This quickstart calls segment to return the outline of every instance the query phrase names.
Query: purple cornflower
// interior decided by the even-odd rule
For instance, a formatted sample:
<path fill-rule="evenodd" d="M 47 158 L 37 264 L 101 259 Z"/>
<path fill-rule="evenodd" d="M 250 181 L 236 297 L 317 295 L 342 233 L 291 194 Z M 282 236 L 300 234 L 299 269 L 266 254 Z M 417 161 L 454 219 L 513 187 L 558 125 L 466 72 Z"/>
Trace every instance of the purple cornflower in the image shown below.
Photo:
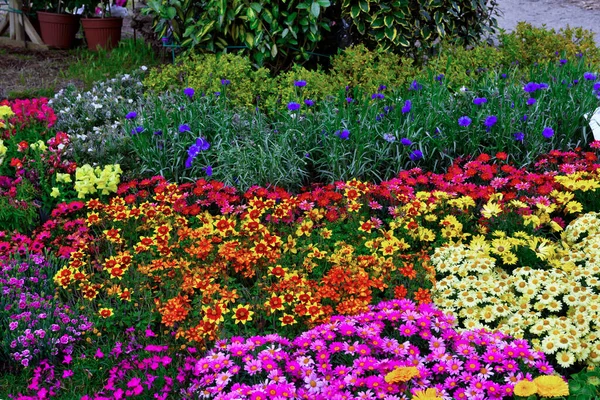
<path fill-rule="evenodd" d="M 374 99 L 384 99 L 384 94 L 380 93 L 375 93 L 373 94 L 372 94 L 371 98 Z"/>
<path fill-rule="evenodd" d="M 140 133 L 143 132 L 144 128 L 141 126 L 137 126 L 131 130 L 131 135 L 135 135 Z"/>
<path fill-rule="evenodd" d="M 181 124 L 178 129 L 180 133 L 182 133 L 187 132 L 192 130 L 188 124 Z"/>
<path fill-rule="evenodd" d="M 354 100 L 350 97 L 347 97 L 346 100 L 347 103 L 352 103 L 353 101 Z"/>
<path fill-rule="evenodd" d="M 458 121 L 459 126 L 463 127 L 467 127 L 471 124 L 472 120 L 467 116 L 463 116 L 459 118 Z"/>
<path fill-rule="evenodd" d="M 153 134 L 157 136 L 161 136 L 163 134 L 162 130 L 156 130 L 158 131 L 154 131 Z"/>
<path fill-rule="evenodd" d="M 192 88 L 188 87 L 183 90 L 184 95 L 185 95 L 191 99 L 194 95 L 195 94 L 195 90 Z"/>
<path fill-rule="evenodd" d="M 305 105 L 309 107 L 314 106 L 314 104 L 315 104 L 313 100 L 309 99 L 305 99 L 304 102 Z"/>
<path fill-rule="evenodd" d="M 410 139 L 406 138 L 402 138 L 400 141 L 402 145 L 407 146 L 408 146 L 412 145 L 412 141 Z"/>
<path fill-rule="evenodd" d="M 350 132 L 348 129 L 344 129 L 340 132 L 341 131 L 336 131 L 336 134 L 340 139 L 344 140 L 348 140 L 349 138 Z"/>
<path fill-rule="evenodd" d="M 416 91 L 421 90 L 423 86 L 420 84 L 415 80 L 414 79 L 410 85 L 409 90 L 414 90 Z"/>
<path fill-rule="evenodd" d="M 597 79 L 597 75 L 593 73 L 589 72 L 585 72 L 583 76 L 584 76 L 584 79 L 589 80 L 595 80 Z"/>
<path fill-rule="evenodd" d="M 208 165 L 207 166 L 202 168 L 205 172 L 207 176 L 212 176 L 213 172 L 212 166 Z"/>
<path fill-rule="evenodd" d="M 525 136 L 523 132 L 516 132 L 518 133 L 514 133 L 514 136 L 513 134 L 515 140 L 521 142 L 524 140 L 524 136 Z"/>
<path fill-rule="evenodd" d="M 307 83 L 305 80 L 299 80 L 294 82 L 294 86 L 299 87 L 305 87 Z"/>
<path fill-rule="evenodd" d="M 288 110 L 292 111 L 296 111 L 300 109 L 301 105 L 299 103 L 293 102 L 289 102 L 287 106 Z"/>
<path fill-rule="evenodd" d="M 478 97 L 473 99 L 473 104 L 478 106 L 483 104 L 487 103 L 487 99 L 485 97 L 481 97 L 481 98 Z"/>
<path fill-rule="evenodd" d="M 534 82 L 530 82 L 526 84 L 525 84 L 523 88 L 524 91 L 528 93 L 532 93 L 540 89 L 541 88 L 540 84 Z"/>
<path fill-rule="evenodd" d="M 137 117 L 137 112 L 133 111 L 132 111 L 128 113 L 127 113 L 125 117 L 125 118 L 129 120 L 133 119 Z"/>
<path fill-rule="evenodd" d="M 227 86 L 230 85 L 231 81 L 227 79 L 221 79 L 221 83 L 223 86 Z"/>
<path fill-rule="evenodd" d="M 492 115 L 490 115 L 485 119 L 484 124 L 488 130 L 496 124 L 498 119 L 497 118 L 496 116 Z"/>
<path fill-rule="evenodd" d="M 423 158 L 423 153 L 419 150 L 414 150 L 409 156 L 409 158 L 413 161 L 417 161 Z"/>
<path fill-rule="evenodd" d="M 542 135 L 546 138 L 552 138 L 554 135 L 554 130 L 550 127 L 545 127 L 542 132 Z"/>
<path fill-rule="evenodd" d="M 505 79 L 507 78 L 507 74 L 506 73 L 502 73 L 500 76 L 501 79 Z"/>
<path fill-rule="evenodd" d="M 404 105 L 401 110 L 403 114 L 405 114 L 411 111 L 411 108 L 412 104 L 411 100 L 406 100 Z"/>
<path fill-rule="evenodd" d="M 444 74 L 440 74 L 436 76 L 435 79 L 435 80 L 440 82 L 440 84 L 444 77 Z"/>
<path fill-rule="evenodd" d="M 381 92 L 387 89 L 387 86 L 385 85 L 380 85 L 378 89 L 378 92 Z"/>
<path fill-rule="evenodd" d="M 529 98 L 526 103 L 527 103 L 528 106 L 530 106 L 536 103 L 538 101 L 534 98 Z"/>

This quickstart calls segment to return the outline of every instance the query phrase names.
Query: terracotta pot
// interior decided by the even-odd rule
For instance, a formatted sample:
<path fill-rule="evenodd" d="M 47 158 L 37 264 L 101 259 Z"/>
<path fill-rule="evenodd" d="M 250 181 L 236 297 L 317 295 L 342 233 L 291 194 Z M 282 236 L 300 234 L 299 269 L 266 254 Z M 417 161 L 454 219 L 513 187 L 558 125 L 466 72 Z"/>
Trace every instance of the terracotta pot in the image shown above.
<path fill-rule="evenodd" d="M 44 43 L 50 46 L 62 49 L 67 49 L 72 47 L 75 42 L 75 37 L 79 29 L 80 16 L 72 14 L 59 14 L 44 12 L 39 12 L 37 13 L 40 26 L 41 37 Z"/>
<path fill-rule="evenodd" d="M 117 46 L 120 40 L 123 21 L 123 18 L 112 17 L 107 18 L 85 18 L 81 19 L 85 37 L 90 50 L 95 51 L 100 47 L 108 50 Z"/>

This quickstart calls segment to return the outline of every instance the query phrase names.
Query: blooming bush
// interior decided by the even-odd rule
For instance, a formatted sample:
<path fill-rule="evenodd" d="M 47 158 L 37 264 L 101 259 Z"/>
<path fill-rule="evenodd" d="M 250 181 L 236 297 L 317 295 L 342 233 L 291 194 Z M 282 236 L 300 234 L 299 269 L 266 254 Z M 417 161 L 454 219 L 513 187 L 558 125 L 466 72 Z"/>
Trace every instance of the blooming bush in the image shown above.
<path fill-rule="evenodd" d="M 443 277 L 437 283 L 434 293 L 435 302 L 443 309 L 455 312 L 463 329 L 491 328 L 501 330 L 516 337 L 529 339 L 536 349 L 543 351 L 562 368 L 566 369 L 577 363 L 597 366 L 600 361 L 600 257 L 600 219 L 597 213 L 588 213 L 580 216 L 567 226 L 558 242 L 519 232 L 509 236 L 497 231 L 492 239 L 487 240 L 482 236 L 472 238 L 468 244 L 451 244 L 437 249 L 432 258 L 438 276 Z M 507 271 L 506 264 L 518 266 L 511 271 Z"/>
<path fill-rule="evenodd" d="M 34 255 L 20 260 L 1 258 L 0 263 L 0 291 L 2 295 L 0 299 L 0 326 L 4 332 L 3 339 L 0 343 L 0 351 L 6 358 L 24 367 L 32 365 L 43 359 L 57 359 L 64 357 L 69 358 L 73 352 L 74 345 L 91 329 L 92 325 L 85 316 L 79 315 L 67 305 L 63 304 L 54 297 L 50 278 L 56 268 L 41 256 Z"/>

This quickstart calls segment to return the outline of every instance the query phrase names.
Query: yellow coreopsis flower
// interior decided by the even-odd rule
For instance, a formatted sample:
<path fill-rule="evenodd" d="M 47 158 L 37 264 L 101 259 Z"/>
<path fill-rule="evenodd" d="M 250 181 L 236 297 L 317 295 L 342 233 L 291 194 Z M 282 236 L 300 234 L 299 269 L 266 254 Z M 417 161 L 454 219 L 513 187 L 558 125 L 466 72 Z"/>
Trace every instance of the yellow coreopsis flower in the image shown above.
<path fill-rule="evenodd" d="M 544 376 L 540 376 L 534 379 L 533 381 L 537 388 L 537 393 L 542 397 L 552 397 L 569 396 L 569 389 L 568 385 L 560 376 L 554 375 L 546 375 Z"/>

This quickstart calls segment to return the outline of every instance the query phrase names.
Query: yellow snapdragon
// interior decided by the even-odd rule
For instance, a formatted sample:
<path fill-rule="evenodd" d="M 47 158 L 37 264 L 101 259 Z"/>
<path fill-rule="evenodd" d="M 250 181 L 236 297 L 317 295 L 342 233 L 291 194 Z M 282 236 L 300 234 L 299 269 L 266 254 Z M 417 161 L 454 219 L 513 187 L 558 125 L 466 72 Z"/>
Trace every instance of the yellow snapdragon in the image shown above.
<path fill-rule="evenodd" d="M 42 140 L 38 140 L 38 141 L 30 145 L 31 149 L 36 150 L 40 150 L 38 151 L 43 152 L 47 150 L 47 146 L 46 145 Z"/>
<path fill-rule="evenodd" d="M 14 114 L 9 106 L 0 106 L 0 128 L 5 128 L 6 124 L 5 120 L 9 117 L 13 116 Z"/>
<path fill-rule="evenodd" d="M 3 140 L 1 138 L 0 141 L 0 164 L 1 166 L 3 162 L 7 151 L 7 147 L 4 144 Z"/>
<path fill-rule="evenodd" d="M 78 198 L 84 198 L 86 194 L 96 194 L 99 190 L 101 194 L 107 194 L 116 192 L 122 172 L 119 164 L 112 165 L 108 165 L 103 168 L 99 167 L 94 168 L 88 164 L 82 166 L 77 168 L 75 175 L 75 185 L 74 187 L 78 194 Z"/>

